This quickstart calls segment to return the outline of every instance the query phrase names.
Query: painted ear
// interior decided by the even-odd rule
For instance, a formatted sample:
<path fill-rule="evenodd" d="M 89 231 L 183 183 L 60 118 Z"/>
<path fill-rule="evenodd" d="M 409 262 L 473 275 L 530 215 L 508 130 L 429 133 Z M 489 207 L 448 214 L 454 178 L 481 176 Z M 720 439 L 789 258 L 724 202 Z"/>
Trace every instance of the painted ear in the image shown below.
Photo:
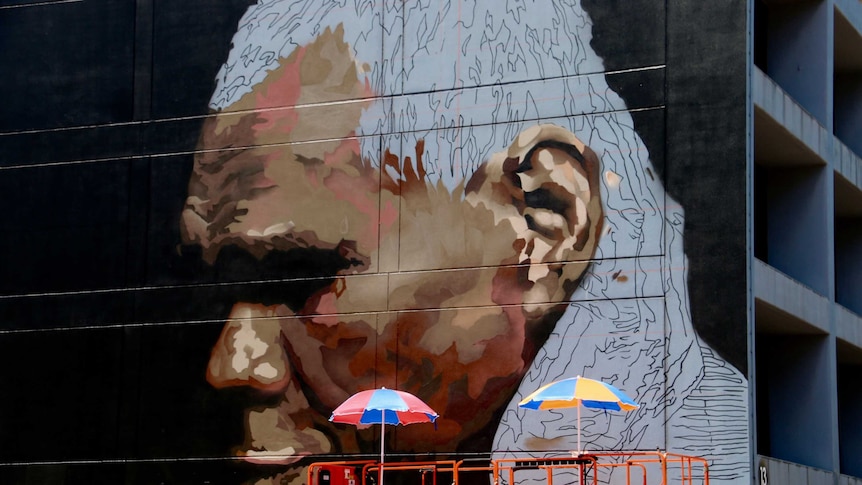
<path fill-rule="evenodd" d="M 493 210 L 511 214 L 508 218 L 517 235 L 513 248 L 519 251 L 516 263 L 529 265 L 529 280 L 539 284 L 535 289 L 546 294 L 535 297 L 568 298 L 596 251 L 603 221 L 603 215 L 600 197 L 600 164 L 597 155 L 571 132 L 556 125 L 543 124 L 531 127 L 521 132 L 506 151 L 493 157 L 471 178 L 466 188 L 467 201 L 475 205 L 483 204 Z"/>

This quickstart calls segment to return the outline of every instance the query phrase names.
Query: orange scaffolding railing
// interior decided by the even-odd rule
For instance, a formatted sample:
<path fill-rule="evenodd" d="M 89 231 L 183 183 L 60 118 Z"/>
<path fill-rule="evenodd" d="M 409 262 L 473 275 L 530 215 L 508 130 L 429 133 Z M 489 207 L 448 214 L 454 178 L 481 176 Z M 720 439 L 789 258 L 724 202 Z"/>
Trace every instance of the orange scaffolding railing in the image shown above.
<path fill-rule="evenodd" d="M 603 482 L 599 479 L 603 471 L 609 472 L 615 469 L 625 469 L 625 485 L 665 485 L 669 484 L 690 485 L 709 485 L 708 462 L 700 457 L 657 451 L 622 451 L 620 452 L 595 452 L 566 457 L 555 456 L 539 458 L 510 458 L 493 460 L 493 484 L 498 485 L 517 485 L 520 480 L 515 476 L 519 472 L 532 471 L 534 481 L 536 469 L 544 473 L 544 482 L 548 485 L 553 485 L 555 477 L 561 474 L 576 473 L 580 485 L 597 485 Z M 569 474 L 565 478 L 569 482 Z"/>
<path fill-rule="evenodd" d="M 617 452 L 592 452 L 583 454 L 520 458 L 480 459 L 423 461 L 398 461 L 383 463 L 372 460 L 317 462 L 310 465 L 307 472 L 307 485 L 376 485 L 386 476 L 386 484 L 435 485 L 471 485 L 475 484 L 516 485 L 539 483 L 546 485 L 562 484 L 597 485 L 607 483 L 612 474 L 619 475 L 616 471 L 621 470 L 625 485 L 709 485 L 708 462 L 704 458 L 660 451 L 621 451 Z M 620 477 L 612 480 L 613 485 L 624 483 Z"/>

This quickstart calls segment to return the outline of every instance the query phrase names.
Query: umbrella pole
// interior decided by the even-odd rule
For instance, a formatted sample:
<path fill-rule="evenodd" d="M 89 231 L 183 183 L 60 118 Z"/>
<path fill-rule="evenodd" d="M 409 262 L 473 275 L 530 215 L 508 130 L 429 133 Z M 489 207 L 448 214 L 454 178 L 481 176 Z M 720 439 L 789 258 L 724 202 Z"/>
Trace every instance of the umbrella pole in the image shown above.
<path fill-rule="evenodd" d="M 578 439 L 577 441 L 578 455 L 580 455 L 582 451 L 581 446 L 581 430 L 580 428 L 581 424 L 580 419 L 581 413 L 581 409 L 580 403 L 577 407 L 577 425 Z"/>
<path fill-rule="evenodd" d="M 385 428 L 385 411 L 383 411 L 384 417 L 381 423 L 381 442 L 380 459 L 380 463 L 378 469 L 379 474 L 378 481 L 379 485 L 383 485 L 383 474 L 384 452 Z"/>

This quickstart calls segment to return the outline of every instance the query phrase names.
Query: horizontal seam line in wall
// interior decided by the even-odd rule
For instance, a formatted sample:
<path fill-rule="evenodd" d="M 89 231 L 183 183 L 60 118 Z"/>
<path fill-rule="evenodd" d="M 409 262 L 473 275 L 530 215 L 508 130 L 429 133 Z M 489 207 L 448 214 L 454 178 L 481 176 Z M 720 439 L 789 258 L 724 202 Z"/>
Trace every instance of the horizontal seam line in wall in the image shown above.
<path fill-rule="evenodd" d="M 62 291 L 49 291 L 32 293 L 12 294 L 0 295 L 0 301 L 10 299 L 19 299 L 52 296 L 61 296 L 148 291 L 179 289 L 234 286 L 239 285 L 258 285 L 327 280 L 342 277 L 367 277 L 387 275 L 400 275 L 443 272 L 461 272 L 487 269 L 528 267 L 530 263 L 497 265 L 440 268 L 383 272 L 371 273 L 358 273 L 342 275 L 331 275 L 315 277 L 282 278 L 234 281 L 230 282 L 212 282 L 204 283 L 159 285 L 113 288 L 105 288 Z M 633 256 L 622 256 L 598 259 L 563 261 L 555 261 L 554 264 L 582 263 L 593 264 L 612 259 L 618 261 L 632 260 L 636 261 L 648 258 L 657 258 L 665 256 L 664 254 L 644 254 Z"/>
<path fill-rule="evenodd" d="M 369 100 L 392 100 L 403 97 L 435 93 L 443 94 L 461 91 L 470 91 L 499 86 L 503 86 L 590 77 L 601 75 L 612 75 L 665 69 L 667 65 L 661 64 L 620 70 L 551 77 L 542 79 L 531 79 L 480 85 L 476 86 L 423 91 L 356 98 L 334 101 L 285 106 L 255 110 L 220 111 L 206 114 L 134 121 L 84 125 L 43 129 L 34 129 L 9 132 L 0 132 L 0 137 L 18 135 L 70 131 L 98 128 L 133 126 L 176 121 L 202 120 L 219 114 L 238 115 L 253 113 L 262 113 L 290 108 L 297 109 L 326 106 L 344 105 L 367 102 Z M 84 0 L 63 0 L 79 2 Z"/>
<path fill-rule="evenodd" d="M 254 145 L 206 150 L 191 150 L 162 153 L 155 153 L 136 155 L 129 155 L 83 160 L 45 162 L 0 166 L 0 171 L 65 166 L 134 160 L 153 159 L 200 153 L 235 151 L 240 151 L 252 148 L 268 148 L 330 142 L 351 139 L 392 136 L 398 134 L 443 131 L 459 128 L 480 127 L 509 123 L 522 123 L 566 117 L 595 117 L 620 113 L 633 113 L 664 109 L 666 105 L 662 104 L 654 106 L 620 110 L 613 110 L 573 115 L 551 116 L 524 119 L 511 121 L 449 126 L 441 128 L 432 128 L 413 130 L 406 130 L 397 132 L 338 138 L 332 138 L 301 141 Z"/>
<path fill-rule="evenodd" d="M 23 334 L 46 332 L 90 330 L 110 330 L 132 328 L 148 328 L 167 327 L 183 325 L 205 325 L 214 324 L 223 325 L 226 321 L 239 320 L 226 317 L 218 319 L 186 320 L 155 322 L 110 323 L 102 325 L 86 325 L 23 329 L 0 330 L 0 335 Z M 484 305 L 438 308 L 434 307 L 428 308 L 367 311 L 344 313 L 325 313 L 318 314 L 265 317 L 255 317 L 254 320 L 271 320 L 275 321 L 284 318 L 292 319 L 311 318 L 324 318 L 345 315 L 355 316 L 362 315 L 374 315 L 392 313 L 415 313 L 429 311 L 442 311 L 490 308 L 515 308 L 525 306 L 529 304 L 504 304 L 502 305 Z M 659 300 L 667 299 L 666 295 L 655 295 L 651 296 L 637 296 L 581 299 L 556 303 L 552 302 L 539 303 L 529 305 L 542 305 L 549 306 L 563 304 L 567 306 L 581 304 L 593 304 L 597 302 L 613 302 Z"/>
<path fill-rule="evenodd" d="M 80 3 L 85 0 L 49 0 L 45 1 L 32 3 L 26 3 L 10 5 L 0 6 L 0 10 L 9 9 L 13 9 L 33 7 L 46 6 L 61 4 L 76 3 Z"/>
<path fill-rule="evenodd" d="M 107 464 L 140 463 L 155 463 L 193 461 L 243 461 L 245 457 L 224 456 L 226 457 L 180 457 L 160 458 L 124 459 L 120 458 L 108 459 L 91 459 L 69 460 L 59 460 L 11 462 L 0 463 L 0 467 L 27 466 L 66 465 Z"/>

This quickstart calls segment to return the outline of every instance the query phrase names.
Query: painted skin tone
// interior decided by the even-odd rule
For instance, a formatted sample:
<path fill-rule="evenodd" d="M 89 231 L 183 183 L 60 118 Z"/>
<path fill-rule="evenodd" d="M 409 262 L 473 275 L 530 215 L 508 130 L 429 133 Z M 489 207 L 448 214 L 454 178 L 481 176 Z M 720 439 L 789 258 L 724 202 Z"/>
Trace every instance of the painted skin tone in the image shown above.
<path fill-rule="evenodd" d="M 421 424 L 398 429 L 398 451 L 445 454 L 454 451 L 488 451 L 498 418 L 565 307 L 595 251 L 603 220 L 599 191 L 599 162 L 595 154 L 569 131 L 553 125 L 534 125 L 517 134 L 508 149 L 492 156 L 453 191 L 426 179 L 421 141 L 408 156 L 383 148 L 380 160 L 363 160 L 356 135 L 361 116 L 374 97 L 339 28 L 326 30 L 312 42 L 295 50 L 253 90 L 204 123 L 182 220 L 183 243 L 201 246 L 204 259 L 212 265 L 226 247 L 243 250 L 259 260 L 275 253 L 312 250 L 340 262 L 327 278 L 316 281 L 309 297 L 298 302 L 285 294 L 284 302 L 247 299 L 235 303 L 211 355 L 206 378 L 215 387 L 248 386 L 274 398 L 265 407 L 250 405 L 246 413 L 246 439 L 237 453 L 250 461 L 290 464 L 310 455 L 372 451 L 379 436 L 376 429 L 331 424 L 328 419 L 332 410 L 356 391 L 384 386 L 408 391 L 420 397 L 440 414 L 435 431 Z"/>

